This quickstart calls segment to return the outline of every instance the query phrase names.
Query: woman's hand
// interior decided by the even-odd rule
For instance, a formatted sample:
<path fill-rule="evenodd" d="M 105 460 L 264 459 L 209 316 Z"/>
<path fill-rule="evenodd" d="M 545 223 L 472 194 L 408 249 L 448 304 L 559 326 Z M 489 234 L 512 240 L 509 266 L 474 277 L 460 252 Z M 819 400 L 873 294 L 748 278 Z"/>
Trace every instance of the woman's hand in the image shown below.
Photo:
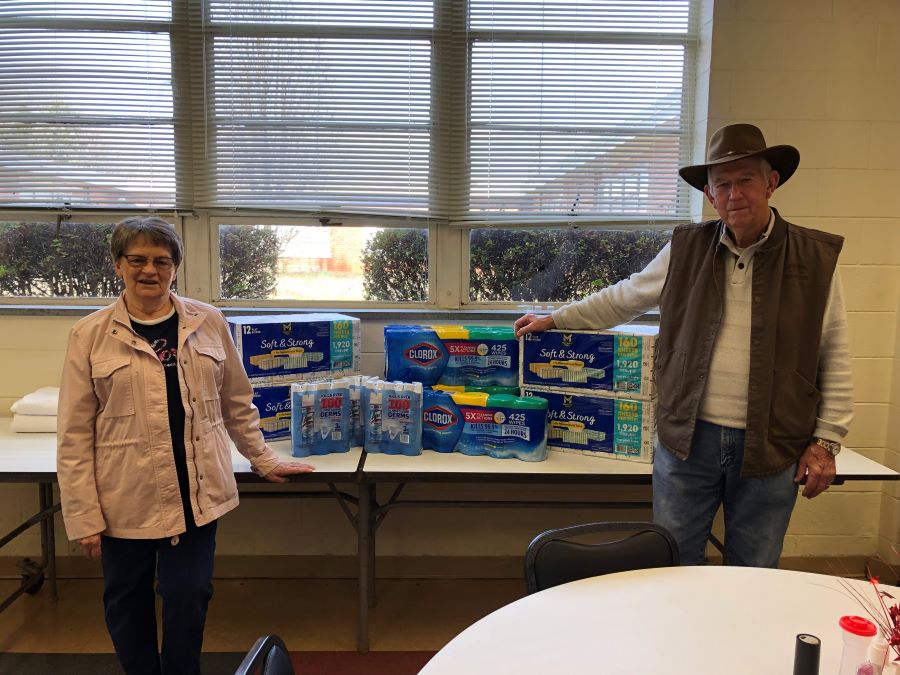
<path fill-rule="evenodd" d="M 262 477 L 267 480 L 276 483 L 283 483 L 288 482 L 288 476 L 297 474 L 308 473 L 315 470 L 314 466 L 298 462 L 282 462 Z"/>
<path fill-rule="evenodd" d="M 79 541 L 82 551 L 87 558 L 91 560 L 99 560 L 101 556 L 101 537 L 98 533 L 81 539 Z"/>

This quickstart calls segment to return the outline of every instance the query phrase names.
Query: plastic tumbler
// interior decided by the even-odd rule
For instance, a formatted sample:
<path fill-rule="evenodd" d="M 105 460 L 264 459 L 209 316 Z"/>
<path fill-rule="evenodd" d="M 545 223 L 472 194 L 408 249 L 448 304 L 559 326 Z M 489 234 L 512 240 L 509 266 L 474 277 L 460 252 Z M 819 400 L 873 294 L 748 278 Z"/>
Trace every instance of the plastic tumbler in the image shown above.
<path fill-rule="evenodd" d="M 868 654 L 868 647 L 873 637 L 877 632 L 875 625 L 870 621 L 862 617 L 856 616 L 844 616 L 839 620 L 839 624 L 842 629 L 843 647 L 839 675 L 856 675 L 857 669 L 860 665 L 866 663 Z"/>

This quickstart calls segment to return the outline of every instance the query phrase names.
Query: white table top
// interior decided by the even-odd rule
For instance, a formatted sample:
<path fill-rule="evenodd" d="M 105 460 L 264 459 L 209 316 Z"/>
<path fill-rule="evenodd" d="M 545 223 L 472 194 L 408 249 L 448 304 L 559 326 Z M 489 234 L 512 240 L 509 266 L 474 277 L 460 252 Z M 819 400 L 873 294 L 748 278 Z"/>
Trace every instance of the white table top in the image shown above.
<path fill-rule="evenodd" d="M 0 481 L 4 474 L 33 474 L 36 478 L 43 474 L 53 475 L 56 471 L 56 433 L 16 433 L 9 430 L 10 418 L 0 419 Z M 270 447 L 286 461 L 298 461 L 315 466 L 317 476 L 339 474 L 347 474 L 355 472 L 359 465 L 362 451 L 358 448 L 348 452 L 302 458 L 291 457 L 289 438 L 270 442 Z M 237 452 L 232 443 L 232 461 L 236 475 L 251 474 L 249 461 Z"/>
<path fill-rule="evenodd" d="M 364 468 L 364 474 L 392 474 L 396 473 L 518 475 L 562 475 L 646 477 L 648 481 L 653 472 L 651 464 L 551 451 L 546 460 L 538 462 L 527 462 L 512 458 L 506 459 L 497 459 L 487 456 L 471 456 L 458 453 L 442 453 L 425 449 L 420 456 L 389 455 L 378 453 L 367 453 Z"/>
<path fill-rule="evenodd" d="M 426 450 L 418 456 L 375 454 L 367 453 L 364 468 L 364 474 L 459 474 L 520 475 L 563 475 L 600 476 L 628 478 L 650 477 L 652 473 L 652 464 L 552 451 L 544 462 L 527 462 L 515 459 L 497 459 L 486 456 L 469 456 L 458 453 L 442 453 Z M 900 479 L 899 473 L 845 447 L 836 459 L 838 479 L 895 480 Z"/>
<path fill-rule="evenodd" d="M 813 633 L 821 639 L 820 672 L 824 675 L 838 672 L 843 644 L 838 620 L 843 614 L 865 615 L 864 610 L 835 577 L 782 570 L 707 566 L 640 570 L 580 580 L 525 597 L 498 610 L 472 625 L 441 649 L 421 671 L 422 675 L 498 674 L 532 675 L 593 673 L 691 675 L 705 674 L 754 675 L 792 672 L 796 634 Z M 875 593 L 868 583 L 846 580 L 875 602 Z M 900 590 L 882 586 L 898 598 Z"/>
<path fill-rule="evenodd" d="M 540 462 L 526 462 L 515 459 L 496 459 L 485 456 L 469 456 L 458 453 L 442 453 L 426 450 L 419 456 L 367 454 L 364 463 L 364 474 L 384 478 L 394 475 L 442 476 L 478 476 L 498 478 L 505 476 L 520 478 L 548 476 L 593 478 L 627 482 L 649 482 L 652 471 L 651 464 L 551 451 L 547 460 Z M 52 433 L 16 433 L 9 430 L 10 418 L 0 418 L 0 481 L 4 474 L 55 474 L 56 435 Z M 271 447 L 286 460 L 300 461 L 313 465 L 319 475 L 355 472 L 360 462 L 361 450 L 352 448 L 350 452 L 296 459 L 290 455 L 290 441 L 285 439 L 269 443 Z M 899 480 L 900 474 L 851 450 L 845 448 L 837 457 L 838 478 L 850 480 Z M 234 469 L 236 474 L 250 474 L 249 462 L 232 448 Z"/>

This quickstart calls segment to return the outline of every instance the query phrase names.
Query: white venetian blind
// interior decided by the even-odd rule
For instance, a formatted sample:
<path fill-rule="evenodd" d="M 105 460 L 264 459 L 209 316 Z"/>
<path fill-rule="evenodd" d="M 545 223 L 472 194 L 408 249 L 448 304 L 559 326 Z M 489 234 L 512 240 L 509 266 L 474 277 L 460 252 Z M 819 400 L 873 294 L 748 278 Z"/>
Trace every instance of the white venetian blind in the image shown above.
<path fill-rule="evenodd" d="M 332 212 L 430 214 L 429 177 L 431 158 L 432 55 L 433 9 L 431 1 L 302 1 L 207 0 L 204 24 L 206 109 L 202 112 L 206 130 L 201 157 L 193 163 L 205 166 L 205 178 L 196 185 L 199 206 L 292 209 Z"/>
<path fill-rule="evenodd" d="M 169 0 L 132 0 L 127 3 L 99 0 L 68 2 L 57 0 L 4 0 L 0 5 L 0 206 L 25 208 L 34 207 L 172 207 L 175 201 L 174 130 L 170 45 L 171 8 Z"/>
<path fill-rule="evenodd" d="M 690 0 L 594 0 L 590 2 L 470 0 L 469 11 L 471 105 L 466 132 L 469 142 L 467 190 L 455 190 L 451 217 L 462 224 L 571 221 L 622 222 L 688 218 L 688 188 L 677 176 L 677 168 L 689 157 L 691 120 L 693 40 Z"/>

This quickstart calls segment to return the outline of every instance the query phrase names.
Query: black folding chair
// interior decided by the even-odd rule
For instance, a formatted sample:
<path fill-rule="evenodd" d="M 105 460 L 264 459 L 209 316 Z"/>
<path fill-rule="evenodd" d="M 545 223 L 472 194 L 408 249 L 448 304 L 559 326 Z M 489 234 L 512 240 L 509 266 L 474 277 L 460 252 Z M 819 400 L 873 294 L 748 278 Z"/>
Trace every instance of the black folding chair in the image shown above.
<path fill-rule="evenodd" d="M 528 546 L 525 557 L 525 574 L 528 594 L 579 579 L 629 570 L 679 565 L 679 554 L 676 541 L 665 528 L 651 523 L 637 522 L 599 522 L 549 530 L 538 535 Z M 568 540 L 584 535 L 611 532 L 631 534 L 611 540 L 593 544 L 580 543 Z"/>
<path fill-rule="evenodd" d="M 295 675 L 287 648 L 282 639 L 276 635 L 268 635 L 258 639 L 249 651 L 235 672 L 235 675 Z"/>

